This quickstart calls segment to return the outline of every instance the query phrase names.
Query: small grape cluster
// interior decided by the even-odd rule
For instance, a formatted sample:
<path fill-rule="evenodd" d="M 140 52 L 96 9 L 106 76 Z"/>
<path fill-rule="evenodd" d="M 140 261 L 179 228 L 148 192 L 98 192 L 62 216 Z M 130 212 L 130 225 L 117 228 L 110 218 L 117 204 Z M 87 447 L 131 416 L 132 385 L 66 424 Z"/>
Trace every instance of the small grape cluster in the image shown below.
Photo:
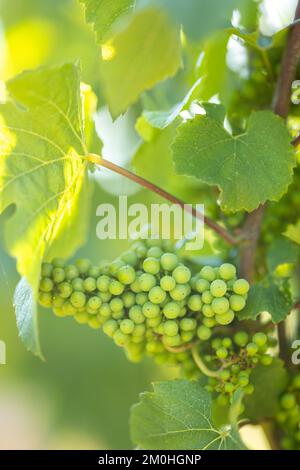
<path fill-rule="evenodd" d="M 129 359 L 135 362 L 140 361 L 144 355 L 154 356 L 158 363 L 185 364 L 186 369 L 192 369 L 193 361 L 188 346 L 199 340 L 205 342 L 212 336 L 212 329 L 218 325 L 229 325 L 234 319 L 235 313 L 243 309 L 245 305 L 249 286 L 248 281 L 236 278 L 236 269 L 232 264 L 226 263 L 216 268 L 205 266 L 193 276 L 189 267 L 184 264 L 169 242 L 149 239 L 145 241 L 137 240 L 130 249 L 113 262 L 100 265 L 92 265 L 89 260 L 80 259 L 71 265 L 67 265 L 60 258 L 42 265 L 42 277 L 40 282 L 39 303 L 45 307 L 52 307 L 55 314 L 60 317 L 73 316 L 77 322 L 88 325 L 93 328 L 102 328 L 105 334 L 113 338 L 116 344 L 124 348 Z"/>
<path fill-rule="evenodd" d="M 218 393 L 218 401 L 220 405 L 224 405 L 228 404 L 233 394 L 238 388 L 243 390 L 245 394 L 252 394 L 254 390 L 253 386 L 250 382 L 250 377 L 253 370 L 259 363 L 267 366 L 272 363 L 272 357 L 268 352 L 269 348 L 274 346 L 274 339 L 261 332 L 256 332 L 251 339 L 246 331 L 239 331 L 234 334 L 233 339 L 229 337 L 217 337 L 212 339 L 210 343 L 210 349 L 204 356 L 207 363 L 212 367 L 214 372 L 213 376 L 209 378 L 207 387 L 208 391 Z"/>
<path fill-rule="evenodd" d="M 300 375 L 298 372 L 292 379 L 290 385 L 285 393 L 280 398 L 279 406 L 280 408 L 276 416 L 276 420 L 280 427 L 282 432 L 281 447 L 286 450 L 300 450 Z"/>

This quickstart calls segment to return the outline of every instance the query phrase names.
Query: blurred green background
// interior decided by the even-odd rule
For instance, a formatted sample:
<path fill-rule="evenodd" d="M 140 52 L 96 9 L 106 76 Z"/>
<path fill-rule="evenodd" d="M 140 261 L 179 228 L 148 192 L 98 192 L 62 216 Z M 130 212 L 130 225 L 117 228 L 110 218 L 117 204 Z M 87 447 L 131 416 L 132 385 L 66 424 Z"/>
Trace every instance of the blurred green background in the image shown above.
<path fill-rule="evenodd" d="M 152 362 L 145 362 L 139 365 L 130 364 L 120 348 L 116 347 L 102 332 L 91 330 L 87 327 L 78 325 L 71 319 L 57 319 L 48 311 L 40 311 L 40 326 L 41 340 L 46 362 L 42 362 L 27 352 L 18 338 L 13 307 L 13 292 L 18 279 L 14 260 L 7 256 L 0 240 L 0 340 L 5 341 L 7 349 L 7 365 L 0 365 L 0 449 L 88 448 L 125 449 L 131 447 L 128 425 L 129 407 L 137 401 L 139 393 L 149 388 L 151 381 L 164 377 L 168 372 L 156 369 Z M 52 64 L 81 59 L 83 80 L 93 86 L 101 104 L 100 88 L 97 79 L 97 57 L 99 52 L 90 29 L 85 25 L 82 11 L 77 1 L 71 0 L 1 0 L 0 5 L 0 79 L 5 80 L 25 69 L 45 64 Z M 95 186 L 88 243 L 75 256 L 84 255 L 96 261 L 115 258 L 127 245 L 126 241 L 99 241 L 96 237 L 95 227 L 97 222 L 95 213 L 97 205 L 103 201 L 117 203 L 116 196 L 103 191 L 98 183 Z M 106 132 L 109 141 L 109 133 L 118 134 L 124 157 L 130 156 L 130 147 L 127 151 L 122 136 L 134 147 L 139 140 L 134 131 L 130 113 L 114 127 L 104 110 L 99 116 L 99 120 Z M 133 194 L 129 202 L 146 201 L 150 196 L 143 191 L 137 193 L 136 188 L 119 179 L 112 179 L 107 175 L 103 184 L 120 192 Z M 0 237 L 4 222 L 3 216 L 0 220 Z"/>

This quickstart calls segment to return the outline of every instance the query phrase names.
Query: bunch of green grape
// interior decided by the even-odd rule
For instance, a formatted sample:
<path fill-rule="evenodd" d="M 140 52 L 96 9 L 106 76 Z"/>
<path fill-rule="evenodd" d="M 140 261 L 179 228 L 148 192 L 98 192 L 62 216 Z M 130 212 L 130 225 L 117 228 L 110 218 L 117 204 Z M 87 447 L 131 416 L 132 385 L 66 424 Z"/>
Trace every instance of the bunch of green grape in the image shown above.
<path fill-rule="evenodd" d="M 284 450 L 300 450 L 300 375 L 298 372 L 292 379 L 290 385 L 285 393 L 280 398 L 280 409 L 276 415 L 276 419 L 281 429 L 282 434 L 281 445 Z"/>
<path fill-rule="evenodd" d="M 144 241 L 140 240 L 135 242 L 130 249 L 113 262 L 100 265 L 92 265 L 89 260 L 81 259 L 70 265 L 66 265 L 62 259 L 56 259 L 51 263 L 44 263 L 42 267 L 42 277 L 40 282 L 39 303 L 45 307 L 52 307 L 55 314 L 60 317 L 71 316 L 79 323 L 86 324 L 95 329 L 102 328 L 105 334 L 111 337 L 117 345 L 123 347 L 129 359 L 135 362 L 140 361 L 144 355 L 153 356 L 157 362 L 186 363 L 186 368 L 191 367 L 192 360 L 189 352 L 184 350 L 196 341 L 204 342 L 211 338 L 213 327 L 230 324 L 234 319 L 236 313 L 245 307 L 249 285 L 247 281 L 236 277 L 236 268 L 231 264 L 225 263 L 217 268 L 206 266 L 192 276 L 191 270 L 183 262 L 175 252 L 169 242 L 151 239 Z"/>
<path fill-rule="evenodd" d="M 239 331 L 234 334 L 233 339 L 229 337 L 217 337 L 212 339 L 210 343 L 210 348 L 203 356 L 214 372 L 214 376 L 209 378 L 207 387 L 208 391 L 217 393 L 220 405 L 226 405 L 230 400 L 234 392 L 238 389 L 242 389 L 245 394 L 252 394 L 254 390 L 253 386 L 250 382 L 251 373 L 258 364 L 262 364 L 267 366 L 272 363 L 272 357 L 267 351 L 274 346 L 274 339 L 261 332 L 256 332 L 251 339 L 246 331 Z"/>

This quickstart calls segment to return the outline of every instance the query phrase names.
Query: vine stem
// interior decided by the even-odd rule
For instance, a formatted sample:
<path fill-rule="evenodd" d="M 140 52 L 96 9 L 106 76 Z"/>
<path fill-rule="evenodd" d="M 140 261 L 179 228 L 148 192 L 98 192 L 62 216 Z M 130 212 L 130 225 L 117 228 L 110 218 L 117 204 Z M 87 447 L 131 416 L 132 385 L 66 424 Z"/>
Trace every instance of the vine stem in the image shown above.
<path fill-rule="evenodd" d="M 196 209 L 190 204 L 188 204 L 142 177 L 141 177 L 130 171 L 95 154 L 88 154 L 86 158 L 89 161 L 95 164 L 108 169 L 123 176 L 140 185 L 157 194 L 166 200 L 177 205 L 197 219 L 202 221 L 228 243 L 228 244 L 233 245 L 237 244 L 238 240 L 220 225 Z"/>
<path fill-rule="evenodd" d="M 198 347 L 193 347 L 192 350 L 192 355 L 195 363 L 202 373 L 208 377 L 216 378 L 218 377 L 218 373 L 217 371 L 213 371 L 208 368 L 202 360 L 198 353 L 197 348 Z"/>

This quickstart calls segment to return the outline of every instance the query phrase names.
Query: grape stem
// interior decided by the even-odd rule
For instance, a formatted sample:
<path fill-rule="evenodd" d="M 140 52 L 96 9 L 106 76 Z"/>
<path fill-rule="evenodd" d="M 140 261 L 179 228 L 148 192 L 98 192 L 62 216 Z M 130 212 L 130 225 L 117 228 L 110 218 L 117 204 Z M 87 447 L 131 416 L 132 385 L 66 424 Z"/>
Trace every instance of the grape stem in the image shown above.
<path fill-rule="evenodd" d="M 108 169 L 123 176 L 153 192 L 172 203 L 177 205 L 197 219 L 202 221 L 228 243 L 228 244 L 233 245 L 237 244 L 239 240 L 232 235 L 224 228 L 220 225 L 194 208 L 191 204 L 187 204 L 183 201 L 159 187 L 144 178 L 139 176 L 132 172 L 95 154 L 88 154 L 86 157 L 88 161 L 95 164 Z"/>
<path fill-rule="evenodd" d="M 197 345 L 192 348 L 192 355 L 195 363 L 202 373 L 208 377 L 217 378 L 219 377 L 219 372 L 217 371 L 213 371 L 207 367 L 200 357 L 197 349 Z"/>

